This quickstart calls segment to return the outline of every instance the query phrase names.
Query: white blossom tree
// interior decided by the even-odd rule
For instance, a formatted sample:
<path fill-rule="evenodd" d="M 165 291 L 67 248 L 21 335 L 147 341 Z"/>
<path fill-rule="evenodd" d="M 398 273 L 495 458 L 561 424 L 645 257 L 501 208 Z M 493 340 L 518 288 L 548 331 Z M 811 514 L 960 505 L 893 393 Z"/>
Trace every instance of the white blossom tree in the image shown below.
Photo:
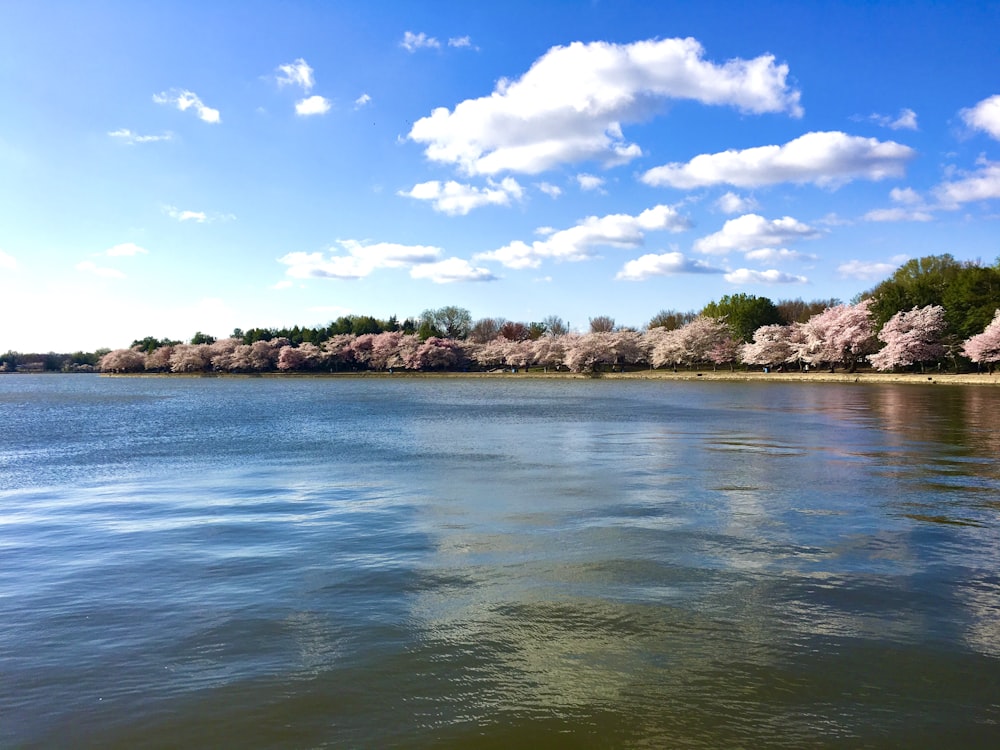
<path fill-rule="evenodd" d="M 921 365 L 929 361 L 940 359 L 946 351 L 942 341 L 945 329 L 944 308 L 939 305 L 929 305 L 924 307 L 896 313 L 885 325 L 877 337 L 886 344 L 881 350 L 868 358 L 872 366 L 881 371 L 892 369 L 898 366 Z"/>

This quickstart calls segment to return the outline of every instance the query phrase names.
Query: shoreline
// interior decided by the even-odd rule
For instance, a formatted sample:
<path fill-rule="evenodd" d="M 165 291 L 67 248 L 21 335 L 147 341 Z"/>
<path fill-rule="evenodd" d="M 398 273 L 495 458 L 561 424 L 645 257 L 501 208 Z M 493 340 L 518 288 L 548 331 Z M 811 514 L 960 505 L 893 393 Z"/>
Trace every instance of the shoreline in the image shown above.
<path fill-rule="evenodd" d="M 690 382 L 803 383 L 816 382 L 858 384 L 963 385 L 1000 386 L 1000 373 L 882 373 L 866 371 L 853 373 L 821 371 L 803 372 L 720 371 L 704 370 L 700 371 L 642 370 L 619 372 L 580 373 L 531 371 L 514 373 L 505 370 L 497 372 L 425 372 L 413 371 L 377 372 L 371 371 L 353 372 L 173 373 L 100 373 L 101 377 L 234 378 L 324 379 L 328 378 L 427 379 L 508 379 L 517 380 L 540 379 L 571 380 L 653 380 Z"/>

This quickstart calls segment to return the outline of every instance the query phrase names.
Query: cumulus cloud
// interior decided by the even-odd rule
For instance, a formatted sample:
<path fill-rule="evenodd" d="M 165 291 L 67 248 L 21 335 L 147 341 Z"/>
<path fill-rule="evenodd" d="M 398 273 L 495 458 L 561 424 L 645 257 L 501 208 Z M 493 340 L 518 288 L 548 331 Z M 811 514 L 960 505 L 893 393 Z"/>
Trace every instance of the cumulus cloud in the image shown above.
<path fill-rule="evenodd" d="M 758 205 L 757 201 L 751 197 L 746 197 L 740 196 L 730 191 L 720 197 L 715 204 L 719 209 L 725 213 L 730 214 L 745 213 L 757 209 Z"/>
<path fill-rule="evenodd" d="M 727 105 L 749 113 L 784 112 L 800 116 L 799 92 L 787 85 L 788 68 L 769 55 L 716 64 L 705 59 L 703 46 L 693 38 L 642 41 L 626 45 L 597 42 L 586 44 L 579 42 L 550 49 L 518 80 L 501 79 L 490 96 L 462 101 L 452 110 L 440 108 L 415 123 L 407 137 L 426 146 L 425 154 L 430 161 L 454 165 L 467 174 L 496 174 L 504 171 L 537 174 L 560 164 L 594 160 L 609 164 L 622 164 L 642 154 L 641 147 L 624 139 L 621 125 L 648 119 L 661 99 L 687 99 L 710 105 Z"/>
<path fill-rule="evenodd" d="M 602 178 L 591 174 L 581 173 L 576 176 L 577 182 L 581 190 L 587 191 L 600 190 L 606 181 Z"/>
<path fill-rule="evenodd" d="M 199 97 L 193 92 L 185 90 L 170 89 L 172 90 L 153 95 L 153 101 L 158 104 L 171 105 L 182 111 L 192 109 L 202 121 L 209 123 L 216 124 L 221 122 L 220 111 L 205 105 Z"/>
<path fill-rule="evenodd" d="M 7 270 L 15 270 L 18 265 L 17 261 L 14 257 L 2 250 L 0 250 L 0 269 Z"/>
<path fill-rule="evenodd" d="M 508 267 L 518 269 L 538 267 L 543 259 L 566 261 L 577 261 L 593 258 L 598 247 L 638 248 L 643 245 L 646 232 L 653 231 L 679 232 L 690 228 L 689 218 L 682 216 L 674 206 L 658 205 L 635 216 L 624 214 L 612 214 L 601 217 L 590 216 L 571 228 L 557 231 L 550 228 L 538 230 L 546 239 L 533 241 L 530 245 L 522 241 L 515 241 L 499 249 L 478 255 L 477 259 L 497 261 Z"/>
<path fill-rule="evenodd" d="M 473 267 L 467 260 L 454 257 L 437 262 L 418 265 L 411 269 L 410 274 L 412 278 L 429 280 L 439 284 L 462 282 L 492 281 L 498 279 L 492 272 L 485 268 Z"/>
<path fill-rule="evenodd" d="M 801 284 L 808 283 L 808 277 L 789 274 L 774 269 L 761 271 L 743 268 L 726 273 L 724 277 L 727 282 L 740 285 L 747 284 Z"/>
<path fill-rule="evenodd" d="M 886 277 L 895 271 L 899 264 L 856 260 L 852 260 L 838 266 L 837 271 L 842 277 L 851 278 L 862 280 L 871 280 L 880 279 Z"/>
<path fill-rule="evenodd" d="M 148 253 L 148 250 L 134 243 L 128 242 L 115 245 L 100 254 L 111 257 L 129 257 Z"/>
<path fill-rule="evenodd" d="M 420 49 L 439 49 L 441 44 L 436 38 L 427 36 L 424 32 L 415 33 L 410 31 L 406 31 L 400 45 L 409 52 L 414 52 Z"/>
<path fill-rule="evenodd" d="M 933 190 L 943 208 L 955 209 L 964 203 L 1000 198 L 1000 162 L 993 162 L 983 161 L 978 170 L 966 174 L 959 179 L 942 183 Z"/>
<path fill-rule="evenodd" d="M 1000 93 L 981 101 L 971 108 L 963 109 L 960 113 L 961 118 L 969 127 L 986 133 L 995 139 L 1000 140 Z"/>
<path fill-rule="evenodd" d="M 772 263 L 806 260 L 815 260 L 816 256 L 805 254 L 785 248 L 759 248 L 745 253 L 745 259 L 756 262 L 763 263 Z"/>
<path fill-rule="evenodd" d="M 488 205 L 509 205 L 512 198 L 519 200 L 523 197 L 523 188 L 512 178 L 508 177 L 498 182 L 489 179 L 487 188 L 483 188 L 451 181 L 443 183 L 435 180 L 417 184 L 409 191 L 399 191 L 399 195 L 425 201 L 430 201 L 435 210 L 450 215 L 465 215 L 475 208 Z"/>
<path fill-rule="evenodd" d="M 536 185 L 540 191 L 554 199 L 559 197 L 562 193 L 562 188 L 547 182 L 541 182 Z"/>
<path fill-rule="evenodd" d="M 448 46 L 455 48 L 475 48 L 471 41 L 470 36 L 466 35 L 467 36 L 448 38 Z"/>
<path fill-rule="evenodd" d="M 396 268 L 440 261 L 441 249 L 433 246 L 382 243 L 366 244 L 353 240 L 339 240 L 340 250 L 331 249 L 329 256 L 321 252 L 291 252 L 277 260 L 287 266 L 286 274 L 293 278 L 320 278 L 357 279 L 363 278 L 380 268 Z"/>
<path fill-rule="evenodd" d="M 363 93 L 354 102 L 355 109 L 359 109 L 370 104 L 372 100 L 370 95 Z"/>
<path fill-rule="evenodd" d="M 821 236 L 819 231 L 789 216 L 769 221 L 758 214 L 747 214 L 737 218 L 727 220 L 720 231 L 695 241 L 694 249 L 705 254 L 725 254 L 732 250 L 747 251 L 785 244 L 796 240 L 811 239 Z"/>
<path fill-rule="evenodd" d="M 124 273 L 117 269 L 106 267 L 100 267 L 92 261 L 83 261 L 76 264 L 75 268 L 79 271 L 92 274 L 100 277 L 114 279 L 122 279 L 126 277 Z"/>
<path fill-rule="evenodd" d="M 911 188 L 893 188 L 890 192 L 890 199 L 895 203 L 910 205 L 918 204 L 922 202 L 922 198 L 916 191 Z"/>
<path fill-rule="evenodd" d="M 113 138 L 119 139 L 128 144 L 133 145 L 139 143 L 146 143 L 172 140 L 173 134 L 169 132 L 158 135 L 141 135 L 128 129 L 123 128 L 114 131 L 110 131 L 106 134 Z"/>
<path fill-rule="evenodd" d="M 699 155 L 685 164 L 673 163 L 648 170 L 641 178 L 648 185 L 688 189 L 728 183 L 737 187 L 755 187 L 786 182 L 815 184 L 821 186 L 835 187 L 857 179 L 879 180 L 902 175 L 906 164 L 915 154 L 913 149 L 895 142 L 853 136 L 837 131 L 808 133 L 781 146 L 773 145 Z"/>
<path fill-rule="evenodd" d="M 852 118 L 855 119 L 865 119 L 887 128 L 895 130 L 918 130 L 917 115 L 914 110 L 907 108 L 902 108 L 896 117 L 879 114 L 874 114 L 870 115 L 866 118 Z"/>
<path fill-rule="evenodd" d="M 640 281 L 656 276 L 663 276 L 683 274 L 716 274 L 723 273 L 722 269 L 714 268 L 704 262 L 687 258 L 680 252 L 675 251 L 661 254 L 646 254 L 636 259 L 627 262 L 614 278 L 621 280 Z"/>
<path fill-rule="evenodd" d="M 300 87 L 307 92 L 312 89 L 315 83 L 313 75 L 313 69 L 308 65 L 304 59 L 300 58 L 291 63 L 285 64 L 278 66 L 276 79 L 279 87 L 283 87 L 287 85 L 291 85 Z"/>
<path fill-rule="evenodd" d="M 321 115 L 327 113 L 331 108 L 331 102 L 326 98 L 318 95 L 314 95 L 296 102 L 295 108 L 297 115 L 302 116 Z"/>

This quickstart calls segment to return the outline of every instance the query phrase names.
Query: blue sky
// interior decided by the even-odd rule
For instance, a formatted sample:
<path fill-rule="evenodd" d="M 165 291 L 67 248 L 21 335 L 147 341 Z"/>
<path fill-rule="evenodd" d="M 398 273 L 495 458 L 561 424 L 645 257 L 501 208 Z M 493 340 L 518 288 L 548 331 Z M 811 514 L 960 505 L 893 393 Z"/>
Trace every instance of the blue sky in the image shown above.
<path fill-rule="evenodd" d="M 319 325 L 344 314 L 415 316 L 425 309 L 457 304 L 479 316 L 531 321 L 555 314 L 582 330 L 592 316 L 609 315 L 623 325 L 642 326 L 661 309 L 692 310 L 726 294 L 744 292 L 779 299 L 851 298 L 884 278 L 904 259 L 943 252 L 992 264 L 1000 252 L 1000 4 L 893 2 L 501 2 L 64 2 L 7 0 L 0 10 L 0 350 L 63 351 L 125 346 L 144 335 L 189 339 L 197 330 L 224 337 L 235 327 Z"/>

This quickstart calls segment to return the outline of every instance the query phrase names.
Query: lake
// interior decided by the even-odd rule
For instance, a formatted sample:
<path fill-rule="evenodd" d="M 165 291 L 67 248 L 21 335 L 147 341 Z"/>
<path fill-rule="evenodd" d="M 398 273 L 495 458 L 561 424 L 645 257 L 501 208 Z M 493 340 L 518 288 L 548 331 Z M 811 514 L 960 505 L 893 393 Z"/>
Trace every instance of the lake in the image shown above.
<path fill-rule="evenodd" d="M 0 385 L 0 746 L 101 748 L 634 747 L 640 748 L 997 747 L 1000 727 L 1000 388 L 932 385 L 865 385 L 457 378 L 121 378 L 4 375 Z"/>

